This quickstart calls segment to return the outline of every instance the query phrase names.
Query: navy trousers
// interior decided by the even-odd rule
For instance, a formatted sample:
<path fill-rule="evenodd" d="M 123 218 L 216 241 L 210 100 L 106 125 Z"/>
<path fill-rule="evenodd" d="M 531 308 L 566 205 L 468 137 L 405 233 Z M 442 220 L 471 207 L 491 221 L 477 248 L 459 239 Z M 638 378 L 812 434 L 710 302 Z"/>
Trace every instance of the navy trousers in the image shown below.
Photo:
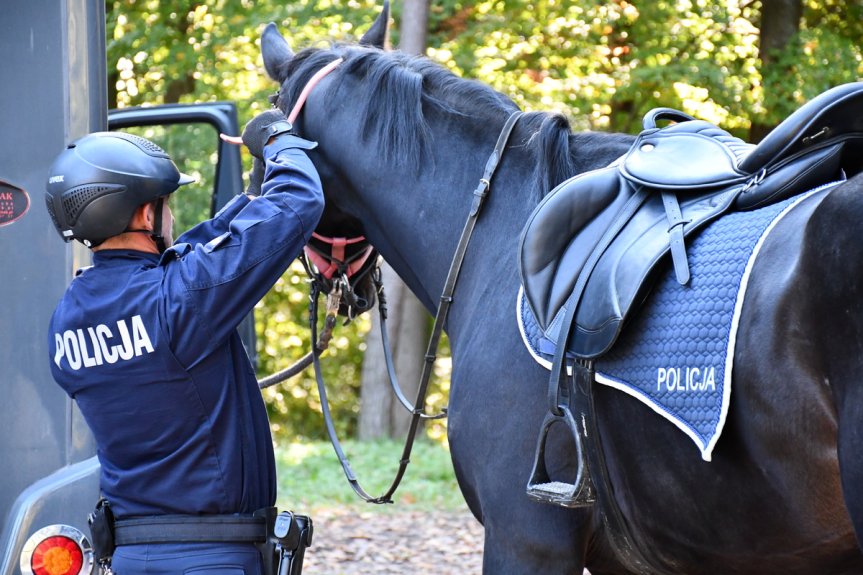
<path fill-rule="evenodd" d="M 174 543 L 164 544 L 129 545 L 117 547 L 112 560 L 112 571 L 118 575 L 263 575 L 261 554 L 253 544 L 229 543 Z"/>

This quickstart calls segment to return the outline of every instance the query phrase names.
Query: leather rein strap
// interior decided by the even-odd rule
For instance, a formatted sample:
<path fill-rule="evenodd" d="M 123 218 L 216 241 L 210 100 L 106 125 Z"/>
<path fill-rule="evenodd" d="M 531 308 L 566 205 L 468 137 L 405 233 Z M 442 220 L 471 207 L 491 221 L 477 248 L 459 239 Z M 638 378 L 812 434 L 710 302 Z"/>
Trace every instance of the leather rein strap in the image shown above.
<path fill-rule="evenodd" d="M 377 504 L 392 503 L 392 497 L 399 485 L 407 468 L 420 421 L 424 416 L 425 400 L 441 336 L 453 298 L 455 287 L 472 234 L 483 203 L 489 193 L 491 181 L 501 159 L 515 124 L 523 113 L 518 111 L 509 116 L 499 136 L 493 152 L 487 161 L 482 178 L 474 191 L 472 205 L 452 260 L 435 317 L 417 392 L 417 396 L 397 473 L 390 486 L 384 494 L 377 497 L 370 496 L 361 486 L 339 442 L 332 418 L 320 366 L 318 353 L 313 353 L 313 361 L 325 424 L 329 437 L 351 487 L 365 501 Z M 320 293 L 313 282 L 310 306 L 310 326 L 313 341 L 317 340 L 317 303 Z"/>

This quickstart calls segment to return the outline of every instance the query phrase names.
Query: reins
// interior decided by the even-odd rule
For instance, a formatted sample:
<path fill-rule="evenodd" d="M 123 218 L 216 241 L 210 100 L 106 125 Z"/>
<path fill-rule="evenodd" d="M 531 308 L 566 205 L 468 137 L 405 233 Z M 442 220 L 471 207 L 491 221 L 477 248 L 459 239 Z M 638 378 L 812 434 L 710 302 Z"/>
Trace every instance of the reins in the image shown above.
<path fill-rule="evenodd" d="M 392 503 L 392 496 L 400 484 L 407 467 L 421 418 L 433 418 L 424 413 L 426 396 L 440 340 L 453 299 L 454 290 L 475 225 L 484 201 L 488 195 L 492 178 L 501 159 L 512 131 L 522 112 L 515 112 L 509 116 L 499 136 L 495 147 L 486 164 L 484 173 L 477 187 L 473 192 L 473 199 L 469 214 L 453 256 L 433 324 L 417 391 L 416 403 L 412 407 L 402 393 L 396 392 L 399 399 L 412 414 L 404 447 L 396 475 L 387 491 L 378 497 L 371 496 L 362 487 L 341 447 L 331 416 L 317 352 L 312 357 L 327 432 L 350 485 L 363 500 L 374 504 Z M 320 292 L 313 281 L 310 308 L 310 326 L 313 340 L 317 338 L 317 303 Z M 393 382 L 395 373 L 391 361 L 388 357 L 387 367 Z M 382 337 L 386 339 L 386 328 L 382 323 Z M 444 412 L 436 417 L 444 417 Z"/>
<path fill-rule="evenodd" d="M 328 435 L 349 483 L 358 496 L 368 502 L 377 504 L 392 503 L 392 497 L 405 474 L 419 426 L 420 420 L 447 417 L 446 407 L 441 413 L 430 415 L 425 413 L 425 401 L 441 337 L 452 302 L 456 284 L 473 231 L 484 201 L 490 192 L 491 182 L 516 123 L 523 113 L 517 110 L 508 117 L 500 133 L 493 151 L 486 163 L 484 172 L 475 190 L 469 213 L 453 256 L 435 316 L 414 404 L 405 397 L 398 383 L 390 349 L 386 325 L 387 308 L 377 258 L 371 245 L 351 258 L 345 258 L 344 247 L 366 240 L 362 236 L 355 238 L 329 238 L 313 233 L 313 238 L 331 246 L 330 256 L 308 245 L 301 259 L 311 279 L 309 310 L 309 325 L 314 346 L 312 351 L 294 365 L 259 382 L 261 389 L 296 375 L 311 363 L 314 367 L 324 420 Z M 398 400 L 411 414 L 410 424 L 396 475 L 388 489 L 378 497 L 370 496 L 361 485 L 339 441 L 330 410 L 319 357 L 328 344 L 335 323 L 340 301 L 347 293 L 353 296 L 350 280 L 356 273 L 371 273 L 378 298 L 382 342 L 387 370 L 391 385 Z M 293 124 L 312 89 L 324 77 L 344 61 L 340 58 L 329 63 L 315 74 L 303 89 L 287 120 Z M 327 308 L 324 332 L 318 337 L 318 300 L 322 293 L 327 293 Z M 317 272 L 307 261 L 312 260 Z"/>

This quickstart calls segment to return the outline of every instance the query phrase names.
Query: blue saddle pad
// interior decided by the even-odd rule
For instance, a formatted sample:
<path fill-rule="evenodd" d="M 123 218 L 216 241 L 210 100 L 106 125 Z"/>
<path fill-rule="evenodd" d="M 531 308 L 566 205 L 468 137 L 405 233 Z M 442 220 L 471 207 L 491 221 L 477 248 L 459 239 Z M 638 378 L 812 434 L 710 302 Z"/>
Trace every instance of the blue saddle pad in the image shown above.
<path fill-rule="evenodd" d="M 782 217 L 811 194 L 835 186 L 838 182 L 754 211 L 730 213 L 707 226 L 687 246 L 691 275 L 690 283 L 682 287 L 677 281 L 669 263 L 665 264 L 654 290 L 624 330 L 613 348 L 595 362 L 597 382 L 619 389 L 637 398 L 677 426 L 696 443 L 705 461 L 710 461 L 712 451 L 722 431 L 728 410 L 736 333 L 749 275 L 760 247 L 771 230 Z M 549 370 L 556 346 L 544 336 L 520 290 L 517 305 L 517 315 L 522 338 L 534 358 Z"/>

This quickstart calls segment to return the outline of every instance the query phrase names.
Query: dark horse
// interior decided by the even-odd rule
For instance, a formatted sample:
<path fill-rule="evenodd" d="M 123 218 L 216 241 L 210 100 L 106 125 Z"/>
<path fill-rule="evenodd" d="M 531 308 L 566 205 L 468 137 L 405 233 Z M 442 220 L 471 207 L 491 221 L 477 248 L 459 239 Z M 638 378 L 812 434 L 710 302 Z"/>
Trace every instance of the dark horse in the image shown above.
<path fill-rule="evenodd" d="M 792 211 L 769 236 L 752 273 L 738 333 L 732 401 L 726 427 L 710 462 L 702 461 L 685 434 L 629 396 L 601 385 L 595 391 L 596 411 L 613 494 L 630 536 L 623 538 L 608 519 L 609 501 L 601 499 L 590 508 L 568 509 L 531 501 L 525 494 L 541 421 L 547 409 L 548 372 L 534 362 L 522 344 L 514 315 L 519 282 L 516 259 L 520 232 L 533 208 L 553 186 L 573 175 L 608 164 L 627 150 L 631 136 L 572 132 L 563 116 L 528 112 L 517 125 L 493 181 L 460 276 L 447 328 L 452 347 L 453 367 L 448 432 L 455 472 L 468 505 L 485 529 L 484 573 L 579 574 L 586 565 L 594 575 L 629 573 L 708 574 L 863 574 L 863 558 L 854 531 L 863 536 L 863 386 L 860 377 L 863 353 L 863 179 L 853 178 L 810 206 Z M 279 107 L 288 111 L 313 73 L 338 57 L 345 60 L 313 90 L 297 123 L 299 133 L 320 143 L 311 156 L 321 175 L 328 203 L 362 222 L 365 234 L 429 310 L 435 309 L 476 186 L 504 122 L 517 107 L 510 99 L 479 83 L 461 79 L 426 59 L 382 50 L 386 11 L 359 44 L 293 52 L 272 25 L 262 35 L 265 69 L 280 85 Z M 570 444 L 557 437 L 555 474 L 572 473 L 575 463 Z"/>

